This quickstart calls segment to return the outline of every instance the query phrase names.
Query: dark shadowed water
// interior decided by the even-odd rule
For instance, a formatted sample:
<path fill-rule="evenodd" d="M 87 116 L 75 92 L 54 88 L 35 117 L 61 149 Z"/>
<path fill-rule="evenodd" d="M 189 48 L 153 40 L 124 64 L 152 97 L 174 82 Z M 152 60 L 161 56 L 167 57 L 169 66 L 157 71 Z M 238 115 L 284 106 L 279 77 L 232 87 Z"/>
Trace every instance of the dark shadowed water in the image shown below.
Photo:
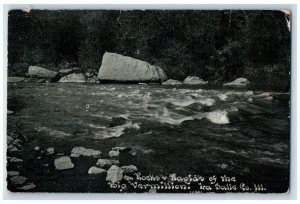
<path fill-rule="evenodd" d="M 8 115 L 8 132 L 12 134 L 21 134 L 29 140 L 24 143 L 22 151 L 12 153 L 8 151 L 8 156 L 14 156 L 25 160 L 20 163 L 13 163 L 8 165 L 8 170 L 18 171 L 37 186 L 30 191 L 65 192 L 118 192 L 119 190 L 109 188 L 105 179 L 105 175 L 96 176 L 87 174 L 88 169 L 96 164 L 97 158 L 72 158 L 75 167 L 69 170 L 61 171 L 55 170 L 53 162 L 60 154 L 69 155 L 73 147 L 80 146 L 102 151 L 100 158 L 109 158 L 108 153 L 112 147 L 120 146 L 131 147 L 131 151 L 120 154 L 118 158 L 122 165 L 136 165 L 143 174 L 164 175 L 174 174 L 183 176 L 196 174 L 204 176 L 218 175 L 234 176 L 241 182 L 263 184 L 267 192 L 286 192 L 289 184 L 289 148 L 290 136 L 289 93 L 254 91 L 245 89 L 223 88 L 212 89 L 194 86 L 190 87 L 186 86 L 134 85 L 115 85 L 44 83 L 20 83 L 8 85 L 8 109 L 14 111 L 13 115 Z M 38 145 L 43 151 L 49 147 L 55 148 L 55 154 L 49 155 L 33 150 Z M 124 123 L 115 125 L 110 125 L 114 117 L 122 117 L 126 119 Z M 9 190 L 18 191 L 14 187 L 9 185 Z"/>

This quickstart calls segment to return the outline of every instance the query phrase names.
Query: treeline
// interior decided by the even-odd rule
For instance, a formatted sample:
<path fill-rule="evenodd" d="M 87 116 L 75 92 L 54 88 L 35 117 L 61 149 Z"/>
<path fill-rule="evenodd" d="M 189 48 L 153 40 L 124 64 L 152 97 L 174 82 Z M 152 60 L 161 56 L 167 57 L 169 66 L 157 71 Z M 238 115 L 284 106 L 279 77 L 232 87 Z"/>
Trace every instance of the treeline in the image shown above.
<path fill-rule="evenodd" d="M 137 10 L 130 11 L 108 10 L 34 10 L 29 13 L 18 10 L 9 11 L 8 36 L 8 51 L 9 75 L 22 75 L 27 71 L 28 65 L 39 65 L 56 70 L 70 66 L 76 66 L 84 70 L 98 70 L 101 64 L 102 56 L 105 51 L 114 52 L 144 60 L 159 66 L 165 70 L 169 78 L 182 79 L 189 75 L 195 75 L 207 80 L 218 82 L 230 80 L 239 77 L 245 77 L 252 81 L 264 83 L 279 83 L 285 86 L 289 86 L 289 76 L 291 56 L 290 45 L 290 33 L 287 26 L 287 15 L 281 11 L 221 10 L 149 10 L 145 11 Z"/>

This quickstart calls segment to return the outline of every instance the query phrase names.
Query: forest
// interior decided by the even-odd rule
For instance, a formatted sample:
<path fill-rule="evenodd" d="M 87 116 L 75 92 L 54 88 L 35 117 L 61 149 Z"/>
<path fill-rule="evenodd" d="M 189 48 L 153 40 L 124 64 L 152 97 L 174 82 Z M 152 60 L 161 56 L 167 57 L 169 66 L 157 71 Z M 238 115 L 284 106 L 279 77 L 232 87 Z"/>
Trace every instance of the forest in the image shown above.
<path fill-rule="evenodd" d="M 77 67 L 84 71 L 98 71 L 101 65 L 102 55 L 107 51 L 124 55 L 147 61 L 164 69 L 169 78 L 181 80 L 188 76 L 198 76 L 204 79 L 217 84 L 240 77 L 244 77 L 255 83 L 278 85 L 288 90 L 290 85 L 291 53 L 291 35 L 287 23 L 290 16 L 281 11 L 267 10 L 33 10 L 28 13 L 21 10 L 13 10 L 9 12 L 8 25 L 8 76 L 24 76 L 30 65 L 37 65 L 53 70 L 58 70 L 70 67 Z"/>

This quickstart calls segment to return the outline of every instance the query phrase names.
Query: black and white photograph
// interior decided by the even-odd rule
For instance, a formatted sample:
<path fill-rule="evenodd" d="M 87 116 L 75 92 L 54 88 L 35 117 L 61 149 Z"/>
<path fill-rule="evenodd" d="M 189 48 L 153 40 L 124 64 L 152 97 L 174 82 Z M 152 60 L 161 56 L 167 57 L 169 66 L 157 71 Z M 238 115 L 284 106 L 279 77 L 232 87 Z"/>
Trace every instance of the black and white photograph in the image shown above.
<path fill-rule="evenodd" d="M 28 7 L 9 10 L 7 22 L 7 68 L 6 161 L 6 187 L 9 192 L 88 193 L 177 193 L 197 194 L 216 193 L 252 193 L 263 194 L 278 193 L 285 194 L 290 191 L 291 93 L 291 24 L 293 13 L 288 9 L 92 9 L 36 9 Z"/>

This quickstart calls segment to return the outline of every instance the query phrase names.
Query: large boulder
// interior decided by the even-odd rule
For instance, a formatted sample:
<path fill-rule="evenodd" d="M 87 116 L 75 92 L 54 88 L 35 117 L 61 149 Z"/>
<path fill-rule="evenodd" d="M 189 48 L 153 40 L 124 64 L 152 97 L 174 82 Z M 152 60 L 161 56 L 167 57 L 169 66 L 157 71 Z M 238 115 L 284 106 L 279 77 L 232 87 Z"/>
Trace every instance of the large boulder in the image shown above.
<path fill-rule="evenodd" d="M 193 85 L 204 85 L 208 83 L 207 81 L 204 81 L 198 77 L 194 76 L 188 76 L 183 82 L 184 84 Z"/>
<path fill-rule="evenodd" d="M 78 73 L 73 73 L 68 75 L 67 75 L 63 77 L 58 81 L 61 82 L 68 82 L 66 83 L 70 82 L 81 83 L 86 83 L 86 79 L 84 74 L 80 73 L 76 74 Z"/>
<path fill-rule="evenodd" d="M 115 165 L 113 165 L 108 169 L 107 174 L 106 181 L 111 181 L 109 182 L 115 183 L 122 180 L 123 176 L 123 174 L 124 170 L 119 167 Z"/>
<path fill-rule="evenodd" d="M 35 66 L 30 66 L 28 70 L 28 73 L 30 77 L 37 78 L 56 79 L 55 78 L 57 77 L 58 73 L 59 72 L 51 71 L 49 70 L 41 67 Z"/>
<path fill-rule="evenodd" d="M 223 86 L 244 86 L 249 84 L 250 82 L 245 78 L 239 78 L 231 82 L 223 84 L 225 85 Z"/>
<path fill-rule="evenodd" d="M 62 156 L 62 157 L 55 159 L 54 164 L 55 168 L 58 170 L 63 170 L 70 169 L 74 168 L 74 165 L 71 160 L 70 157 L 66 156 Z"/>
<path fill-rule="evenodd" d="M 115 53 L 110 53 L 106 52 L 103 56 L 102 63 L 98 75 L 99 80 L 108 81 L 131 82 L 161 82 L 166 81 L 167 77 L 164 71 L 160 68 L 143 61 L 129 57 L 120 55 Z"/>

